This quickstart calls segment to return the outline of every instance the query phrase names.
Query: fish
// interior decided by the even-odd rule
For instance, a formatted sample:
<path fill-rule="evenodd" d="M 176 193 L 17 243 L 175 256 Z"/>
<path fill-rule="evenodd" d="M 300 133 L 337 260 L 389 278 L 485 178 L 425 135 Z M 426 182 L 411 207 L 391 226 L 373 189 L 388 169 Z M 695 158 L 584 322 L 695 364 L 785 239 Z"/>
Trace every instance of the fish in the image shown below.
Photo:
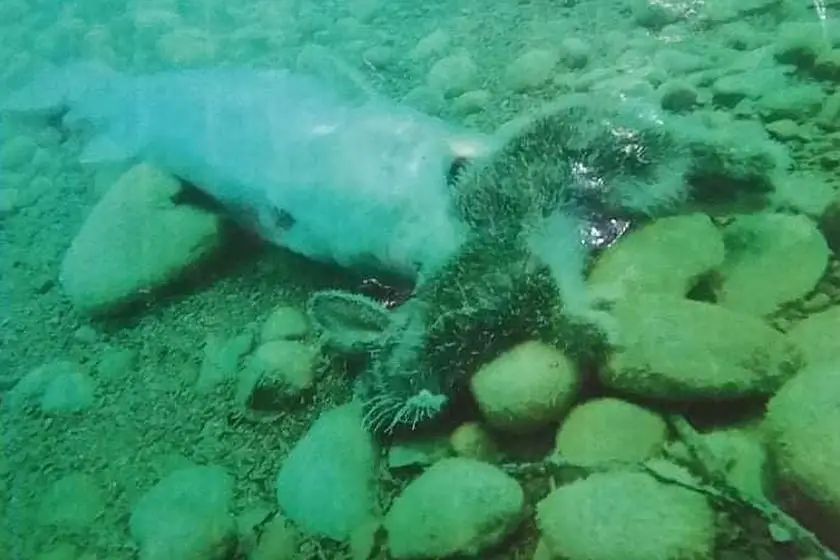
<path fill-rule="evenodd" d="M 6 113 L 41 114 L 59 118 L 62 126 L 90 134 L 79 158 L 87 166 L 141 160 L 168 172 L 208 195 L 236 222 L 264 240 L 315 261 L 332 264 L 364 274 L 385 274 L 414 281 L 435 271 L 459 249 L 469 231 L 452 206 L 452 177 L 465 161 L 493 150 L 493 136 L 460 128 L 374 93 L 362 96 L 347 96 L 319 76 L 283 69 L 224 67 L 173 70 L 134 75 L 121 73 L 96 63 L 78 62 L 46 71 L 1 102 L 0 111 Z"/>

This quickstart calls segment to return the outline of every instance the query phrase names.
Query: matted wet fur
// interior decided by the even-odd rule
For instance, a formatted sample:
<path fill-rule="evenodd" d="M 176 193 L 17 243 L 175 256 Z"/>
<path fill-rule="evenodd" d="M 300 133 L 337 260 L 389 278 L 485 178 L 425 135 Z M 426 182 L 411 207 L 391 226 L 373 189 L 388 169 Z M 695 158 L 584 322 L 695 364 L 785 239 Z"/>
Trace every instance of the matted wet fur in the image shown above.
<path fill-rule="evenodd" d="M 371 430 L 389 433 L 402 428 L 412 429 L 438 415 L 469 380 L 471 374 L 486 362 L 519 343 L 536 338 L 565 351 L 570 358 L 585 362 L 599 361 L 607 348 L 607 337 L 596 325 L 564 311 L 557 286 L 547 268 L 533 259 L 523 244 L 475 238 L 464 249 L 461 254 L 435 276 L 434 280 L 422 286 L 408 304 L 396 311 L 394 322 L 373 354 L 370 366 L 361 376 L 358 385 L 359 395 L 365 406 L 365 423 Z"/>
<path fill-rule="evenodd" d="M 614 218 L 630 220 L 649 217 L 672 209 L 684 201 L 688 193 L 685 177 L 691 162 L 689 148 L 673 134 L 678 124 L 648 104 L 611 97 L 572 95 L 539 111 L 535 116 L 511 123 L 502 134 L 508 137 L 502 148 L 491 157 L 466 168 L 453 192 L 458 212 L 472 229 L 486 235 L 517 235 L 559 209 L 596 224 Z"/>
<path fill-rule="evenodd" d="M 360 397 L 365 404 L 365 423 L 374 431 L 387 432 L 414 427 L 437 417 L 480 366 L 519 343 L 535 339 L 551 344 L 577 361 L 599 361 L 608 348 L 608 330 L 585 290 L 585 271 L 590 250 L 600 245 L 588 243 L 588 234 L 603 229 L 615 220 L 635 221 L 671 211 L 687 197 L 685 177 L 691 161 L 687 150 L 670 133 L 664 118 L 648 105 L 574 96 L 510 128 L 507 143 L 492 157 L 475 162 L 464 170 L 453 190 L 456 207 L 472 235 L 450 262 L 420 285 L 410 301 L 397 311 L 359 384 Z"/>

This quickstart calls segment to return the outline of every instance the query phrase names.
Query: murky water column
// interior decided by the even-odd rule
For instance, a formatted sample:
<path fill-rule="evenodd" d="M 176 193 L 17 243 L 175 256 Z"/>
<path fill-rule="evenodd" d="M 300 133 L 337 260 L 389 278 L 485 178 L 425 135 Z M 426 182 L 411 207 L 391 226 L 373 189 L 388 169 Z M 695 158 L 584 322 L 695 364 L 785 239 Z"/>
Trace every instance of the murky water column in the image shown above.
<path fill-rule="evenodd" d="M 826 6 L 824 0 L 813 0 L 813 3 L 817 16 L 820 21 L 824 40 L 828 41 L 828 36 L 826 24 L 827 18 L 827 11 Z"/>

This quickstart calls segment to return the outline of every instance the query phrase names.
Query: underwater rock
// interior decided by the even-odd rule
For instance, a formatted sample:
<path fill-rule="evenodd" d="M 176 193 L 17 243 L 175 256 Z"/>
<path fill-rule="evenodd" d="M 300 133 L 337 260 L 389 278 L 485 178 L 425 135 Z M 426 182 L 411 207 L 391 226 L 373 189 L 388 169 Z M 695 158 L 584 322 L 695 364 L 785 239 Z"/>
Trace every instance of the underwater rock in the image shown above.
<path fill-rule="evenodd" d="M 212 36 L 199 28 L 190 28 L 182 25 L 176 28 L 168 31 L 158 38 L 155 45 L 157 55 L 166 66 L 183 67 L 192 67 L 205 65 L 212 62 L 216 57 L 219 49 Z"/>
<path fill-rule="evenodd" d="M 524 493 L 518 482 L 499 468 L 473 459 L 451 458 L 440 460 L 413 481 L 397 496 L 386 516 L 384 524 L 388 535 L 388 546 L 393 559 L 433 559 L 458 555 L 477 556 L 490 547 L 499 543 L 517 527 L 524 514 Z"/>
<path fill-rule="evenodd" d="M 456 97 L 472 89 L 478 84 L 478 67 L 469 55 L 465 53 L 461 53 L 445 57 L 437 61 L 430 69 L 427 76 L 427 85 L 433 90 L 442 93 L 445 98 Z"/>
<path fill-rule="evenodd" d="M 2 399 L 2 406 L 10 410 L 21 411 L 33 406 L 38 406 L 41 411 L 58 415 L 79 412 L 90 408 L 94 402 L 95 383 L 84 368 L 74 362 L 67 360 L 56 360 L 34 368 L 18 380 Z"/>
<path fill-rule="evenodd" d="M 391 444 L 388 450 L 387 459 L 389 469 L 395 470 L 428 466 L 452 454 L 445 437 L 431 437 L 416 437 L 402 441 L 396 441 Z"/>
<path fill-rule="evenodd" d="M 121 377 L 127 377 L 129 373 L 133 371 L 137 364 L 138 354 L 136 350 L 116 346 L 112 346 L 103 351 L 96 364 L 96 376 L 101 379 L 106 380 L 112 380 Z"/>
<path fill-rule="evenodd" d="M 840 345 L 837 340 L 837 333 L 840 333 L 840 306 L 835 306 L 811 315 L 795 325 L 787 334 L 788 338 L 802 350 L 809 367 L 823 363 L 840 363 Z"/>
<path fill-rule="evenodd" d="M 83 532 L 93 529 L 99 516 L 103 515 L 103 510 L 106 506 L 106 495 L 91 476 L 83 473 L 72 473 L 58 479 L 48 487 L 41 497 L 39 509 L 39 522 L 73 532 Z"/>
<path fill-rule="evenodd" d="M 834 254 L 840 254 L 840 196 L 832 190 L 832 196 L 825 208 L 823 213 L 819 220 L 820 228 Z"/>
<path fill-rule="evenodd" d="M 630 299 L 618 301 L 612 310 L 619 328 L 617 348 L 599 373 L 599 378 L 607 387 L 626 394 L 649 398 L 683 401 L 716 401 L 769 396 L 797 373 L 805 363 L 801 351 L 783 334 L 756 318 L 707 303 L 662 296 L 636 295 Z"/>
<path fill-rule="evenodd" d="M 274 340 L 296 340 L 304 338 L 310 332 L 311 328 L 308 318 L 304 312 L 295 307 L 285 305 L 274 309 L 268 318 L 264 322 L 260 334 L 260 339 L 263 343 Z"/>
<path fill-rule="evenodd" d="M 789 85 L 788 87 L 772 89 L 764 93 L 756 105 L 765 123 L 784 119 L 788 119 L 805 126 L 819 112 L 825 99 L 825 93 L 822 87 L 816 84 L 809 83 L 800 85 Z"/>
<path fill-rule="evenodd" d="M 483 89 L 476 89 L 468 91 L 454 99 L 452 106 L 456 114 L 463 116 L 469 115 L 483 111 L 488 107 L 492 99 L 491 93 Z"/>
<path fill-rule="evenodd" d="M 582 39 L 577 37 L 567 37 L 560 42 L 559 47 L 560 60 L 567 69 L 577 70 L 584 68 L 592 57 L 594 50 L 590 44 Z"/>
<path fill-rule="evenodd" d="M 787 511 L 793 514 L 803 525 L 816 532 L 824 544 L 836 550 L 840 550 L 840 534 L 836 531 L 840 523 L 840 436 L 840 385 L 838 381 L 839 362 L 833 361 L 806 368 L 781 388 L 768 404 L 764 427 L 768 436 L 768 450 L 770 455 L 775 487 Z"/>
<path fill-rule="evenodd" d="M 724 262 L 724 247 L 722 235 L 707 215 L 697 213 L 689 215 L 663 218 L 629 233 L 598 256 L 587 280 L 593 290 L 619 294 L 623 297 L 631 297 L 636 293 L 684 297 L 705 276 L 711 273 Z"/>
<path fill-rule="evenodd" d="M 814 171 L 803 170 L 790 173 L 776 182 L 776 189 L 771 198 L 772 208 L 781 212 L 786 212 L 808 216 L 819 222 L 820 228 L 830 247 L 837 246 L 832 237 L 832 222 L 836 221 L 837 202 L 835 189 L 828 178 Z"/>
<path fill-rule="evenodd" d="M 318 348 L 304 342 L 291 340 L 273 340 L 261 344 L 246 361 L 246 365 L 240 373 L 237 382 L 237 401 L 251 411 L 259 413 L 280 413 L 300 403 L 304 394 L 311 388 L 314 381 L 318 356 Z"/>
<path fill-rule="evenodd" d="M 56 376 L 45 388 L 40 400 L 40 407 L 43 412 L 50 414 L 65 414 L 83 411 L 92 407 L 94 403 L 95 384 L 93 380 L 86 372 L 78 371 L 72 373 Z"/>
<path fill-rule="evenodd" d="M 747 196 L 762 197 L 773 192 L 776 182 L 791 165 L 791 156 L 786 147 L 771 139 L 760 122 L 748 120 L 737 120 L 728 113 L 709 111 L 699 111 L 683 118 L 682 126 L 678 130 L 678 141 L 690 150 L 692 163 L 686 177 L 691 186 L 693 198 L 701 202 L 737 201 Z"/>
<path fill-rule="evenodd" d="M 197 466 L 184 468 L 171 473 L 146 492 L 133 506 L 129 523 L 131 535 L 140 547 L 139 560 L 157 560 L 163 558 L 176 558 L 180 560 L 225 560 L 235 551 L 237 536 L 235 519 L 229 512 L 233 489 L 233 480 L 221 467 L 209 466 Z"/>
<path fill-rule="evenodd" d="M 258 543 L 248 557 L 249 560 L 291 560 L 298 557 L 299 539 L 296 531 L 286 519 L 281 516 L 277 515 L 263 527 Z"/>
<path fill-rule="evenodd" d="M 539 429 L 562 418 L 578 395 L 581 383 L 581 377 L 575 364 L 557 349 L 537 341 L 528 341 L 512 348 L 478 369 L 470 380 L 471 391 L 485 420 L 490 425 L 504 432 L 525 433 Z"/>
<path fill-rule="evenodd" d="M 612 398 L 600 398 L 588 401 L 572 409 L 564 420 L 557 433 L 555 451 L 562 459 L 576 466 L 588 467 L 616 463 L 638 463 L 659 453 L 668 437 L 668 426 L 664 419 L 657 413 L 630 402 Z"/>
<path fill-rule="evenodd" d="M 660 560 L 714 558 L 716 531 L 715 512 L 702 494 L 674 485 L 660 482 L 647 473 L 620 471 L 593 474 L 584 479 L 562 486 L 553 491 L 537 505 L 537 523 L 543 542 L 553 555 L 570 560 Z"/>
<path fill-rule="evenodd" d="M 698 442 L 708 449 L 708 454 L 716 459 L 715 463 L 726 482 L 745 496 L 758 502 L 768 500 L 770 483 L 768 463 L 768 455 L 764 446 L 763 433 L 754 433 L 738 428 L 723 428 L 710 431 L 698 435 Z M 667 456 L 671 457 L 683 464 L 689 464 L 696 459 L 686 442 L 678 439 L 667 446 Z"/>
<path fill-rule="evenodd" d="M 493 434 L 483 425 L 477 422 L 465 422 L 453 430 L 450 435 L 449 442 L 451 448 L 457 456 L 481 461 L 492 464 L 498 461 L 502 456 Z"/>
<path fill-rule="evenodd" d="M 245 356 L 253 349 L 255 341 L 252 333 L 247 332 L 228 338 L 215 334 L 208 335 L 203 347 L 203 355 L 195 386 L 197 391 L 204 393 L 209 392 L 226 381 L 235 379 Z"/>
<path fill-rule="evenodd" d="M 114 312 L 183 277 L 216 251 L 221 244 L 221 223 L 217 215 L 192 207 L 178 204 L 174 201 L 182 187 L 176 179 L 146 164 L 140 164 L 123 175 L 93 208 L 63 258 L 59 279 L 63 289 L 76 308 L 85 313 L 101 314 Z"/>
<path fill-rule="evenodd" d="M 2 138 L 4 143 L 0 147 L 0 167 L 3 171 L 4 175 L 16 172 L 21 172 L 25 170 L 27 166 L 31 164 L 39 148 L 35 138 L 29 135 L 23 134 L 17 134 Z"/>
<path fill-rule="evenodd" d="M 736 216 L 723 230 L 726 258 L 720 268 L 720 282 L 716 291 L 718 305 L 740 312 L 763 316 L 774 313 L 784 304 L 804 297 L 814 289 L 826 271 L 830 252 L 828 245 L 814 222 L 805 216 L 767 213 Z"/>
<path fill-rule="evenodd" d="M 675 113 L 685 113 L 691 111 L 697 106 L 699 94 L 696 87 L 688 81 L 678 80 L 670 80 L 661 85 L 657 90 L 660 100 L 661 107 L 666 110 Z"/>
<path fill-rule="evenodd" d="M 13 187 L 4 186 L 0 191 L 0 218 L 3 218 L 13 214 L 22 207 L 22 200 L 21 191 Z"/>
<path fill-rule="evenodd" d="M 451 36 L 445 31 L 441 29 L 437 29 L 419 40 L 409 54 L 410 59 L 417 61 L 427 59 L 435 55 L 439 55 L 444 52 L 451 42 Z"/>
<path fill-rule="evenodd" d="M 792 64 L 802 71 L 811 71 L 816 60 L 826 49 L 823 24 L 818 21 L 782 21 L 777 29 L 774 47 L 774 57 L 783 64 Z"/>
<path fill-rule="evenodd" d="M 346 542 L 360 528 L 377 516 L 375 469 L 378 452 L 370 434 L 362 428 L 361 408 L 356 401 L 324 412 L 284 459 L 276 479 L 276 493 L 278 502 L 284 514 L 306 533 Z"/>
<path fill-rule="evenodd" d="M 552 78 L 553 72 L 560 58 L 558 53 L 551 49 L 541 48 L 528 50 L 509 64 L 504 71 L 503 82 L 507 88 L 515 92 L 522 92 L 537 89 L 548 82 Z"/>

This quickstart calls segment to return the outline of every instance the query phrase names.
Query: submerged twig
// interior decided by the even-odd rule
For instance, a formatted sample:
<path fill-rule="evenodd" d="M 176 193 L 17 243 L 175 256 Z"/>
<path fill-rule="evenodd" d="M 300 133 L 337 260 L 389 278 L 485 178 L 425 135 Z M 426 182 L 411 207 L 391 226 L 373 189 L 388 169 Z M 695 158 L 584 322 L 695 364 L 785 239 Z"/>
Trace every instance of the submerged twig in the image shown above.
<path fill-rule="evenodd" d="M 686 419 L 678 415 L 672 415 L 668 419 L 678 437 L 685 445 L 689 454 L 689 464 L 675 465 L 673 469 L 663 468 L 662 461 L 648 461 L 640 463 L 612 462 L 593 465 L 577 464 L 554 454 L 541 461 L 515 464 L 502 464 L 501 468 L 510 474 L 518 476 L 547 477 L 553 481 L 564 470 L 579 470 L 586 473 L 626 469 L 640 469 L 664 483 L 677 485 L 692 491 L 702 493 L 718 503 L 754 512 L 764 520 L 771 535 L 777 543 L 788 541 L 810 550 L 821 560 L 840 560 L 836 554 L 821 543 L 815 535 L 771 501 L 750 495 L 731 483 L 719 459 L 702 440 L 701 436 Z"/>
<path fill-rule="evenodd" d="M 780 541 L 788 539 L 818 554 L 822 560 L 838 560 L 838 556 L 822 544 L 816 536 L 775 504 L 768 500 L 749 495 L 730 482 L 725 470 L 719 460 L 703 441 L 700 435 L 684 417 L 672 414 L 668 419 L 680 439 L 685 445 L 692 459 L 691 470 L 701 479 L 698 483 L 666 475 L 649 465 L 645 466 L 646 471 L 664 482 L 674 483 L 689 489 L 706 494 L 713 499 L 753 511 L 762 517 L 767 524 L 769 532 Z"/>

